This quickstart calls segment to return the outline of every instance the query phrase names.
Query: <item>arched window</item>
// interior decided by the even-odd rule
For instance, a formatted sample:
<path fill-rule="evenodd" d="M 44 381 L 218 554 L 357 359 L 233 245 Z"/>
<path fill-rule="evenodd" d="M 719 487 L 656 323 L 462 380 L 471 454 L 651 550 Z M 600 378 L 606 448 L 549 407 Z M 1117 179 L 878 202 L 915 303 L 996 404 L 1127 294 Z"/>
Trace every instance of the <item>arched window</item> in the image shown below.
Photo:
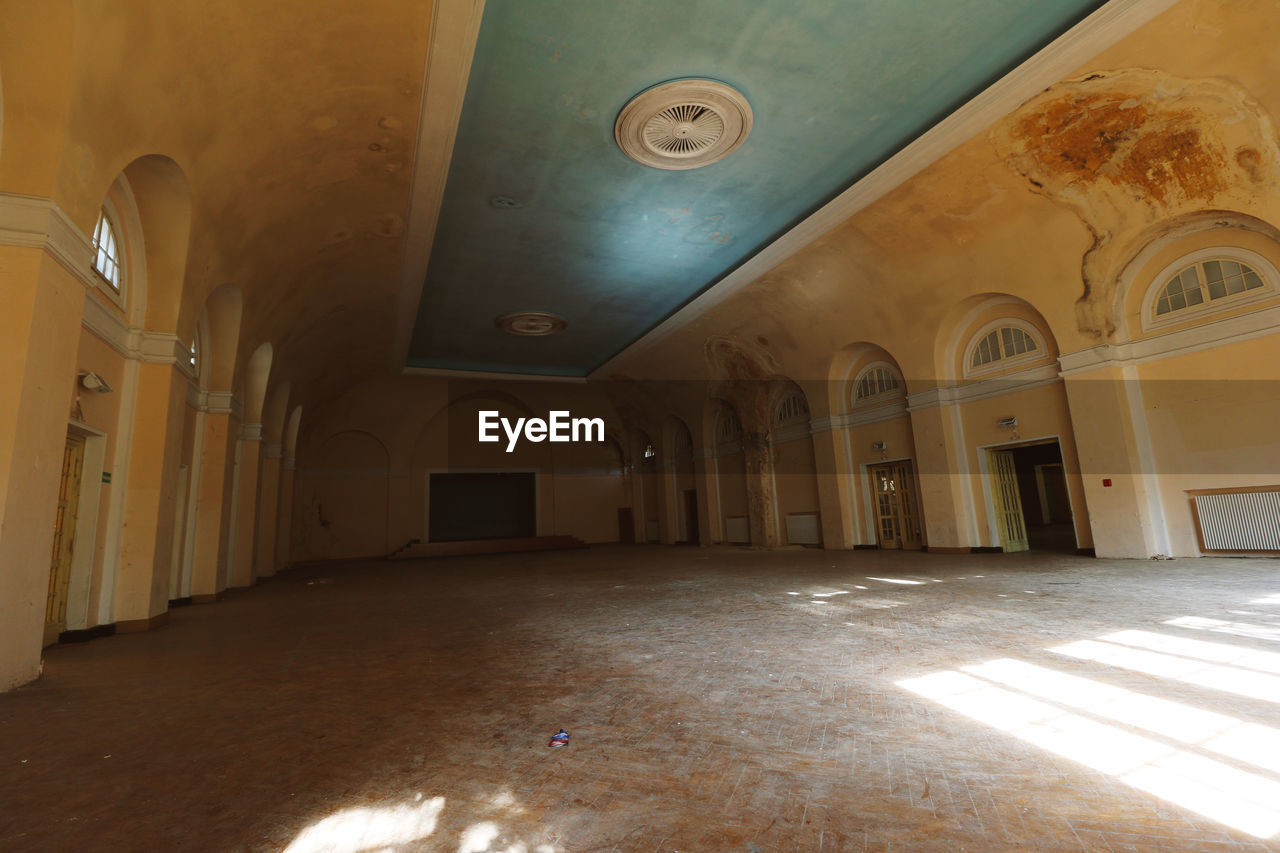
<path fill-rule="evenodd" d="M 1274 299 L 1280 291 L 1280 275 L 1268 257 L 1244 248 L 1217 246 L 1196 251 L 1178 258 L 1153 277 L 1143 299 L 1140 316 L 1142 328 L 1147 331 L 1186 323 L 1192 320 L 1253 303 Z"/>
<path fill-rule="evenodd" d="M 674 430 L 673 450 L 676 457 L 687 456 L 692 452 L 692 439 L 688 429 L 682 426 Z"/>
<path fill-rule="evenodd" d="M 1038 335 L 1026 324 L 1001 321 L 992 327 L 988 327 L 979 333 L 971 343 L 966 355 L 966 374 L 987 372 L 1031 360 L 1043 355 L 1044 349 Z"/>
<path fill-rule="evenodd" d="M 119 244 L 116 230 L 104 207 L 100 212 L 92 241 L 94 253 L 92 265 L 94 270 L 117 294 L 121 292 L 121 266 Z"/>
<path fill-rule="evenodd" d="M 809 407 L 803 395 L 798 393 L 793 393 L 782 400 L 777 410 L 776 421 L 782 423 L 806 417 L 809 413 Z"/>
<path fill-rule="evenodd" d="M 1265 287 L 1260 275 L 1251 267 L 1239 261 L 1221 258 L 1191 264 L 1184 268 L 1166 282 L 1160 290 L 1155 301 L 1154 315 L 1158 317 L 1183 310 L 1212 301 L 1221 300 Z"/>
<path fill-rule="evenodd" d="M 736 413 L 731 409 L 726 408 L 722 410 L 719 420 L 717 436 L 720 441 L 730 441 L 738 437 L 742 431 L 742 427 L 741 422 Z"/>
<path fill-rule="evenodd" d="M 887 366 L 882 364 L 867 366 L 855 380 L 853 388 L 853 398 L 852 402 L 856 405 L 866 402 L 895 395 L 902 390 L 902 383 L 896 373 Z"/>

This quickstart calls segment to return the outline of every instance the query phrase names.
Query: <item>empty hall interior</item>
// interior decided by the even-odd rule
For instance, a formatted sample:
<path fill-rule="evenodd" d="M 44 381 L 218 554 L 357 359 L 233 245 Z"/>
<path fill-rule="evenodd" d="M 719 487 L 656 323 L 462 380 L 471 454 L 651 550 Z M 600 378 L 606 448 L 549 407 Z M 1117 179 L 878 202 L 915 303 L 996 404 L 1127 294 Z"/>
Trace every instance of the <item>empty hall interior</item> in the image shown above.
<path fill-rule="evenodd" d="M 1280 850 L 1280 6 L 1268 0 L 848 0 L 383 0 L 377 4 L 319 0 L 0 0 L 0 849 L 370 851 L 497 853 Z"/>

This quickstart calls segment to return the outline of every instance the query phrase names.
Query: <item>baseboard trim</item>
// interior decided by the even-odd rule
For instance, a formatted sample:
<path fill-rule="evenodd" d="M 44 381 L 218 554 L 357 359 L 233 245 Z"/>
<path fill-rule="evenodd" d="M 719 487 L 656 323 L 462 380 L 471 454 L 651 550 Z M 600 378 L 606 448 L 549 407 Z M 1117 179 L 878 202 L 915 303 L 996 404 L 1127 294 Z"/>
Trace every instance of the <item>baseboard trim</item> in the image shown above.
<path fill-rule="evenodd" d="M 969 549 L 970 553 L 979 554 L 1000 554 L 1005 552 L 1002 546 L 975 546 Z"/>
<path fill-rule="evenodd" d="M 211 604 L 216 603 L 225 599 L 226 595 L 224 591 L 212 594 L 197 594 L 190 597 L 191 604 Z"/>
<path fill-rule="evenodd" d="M 926 553 L 934 554 L 953 555 L 968 554 L 972 553 L 972 549 L 967 546 L 927 546 L 922 546 L 921 550 Z"/>
<path fill-rule="evenodd" d="M 116 632 L 116 626 L 113 622 L 84 629 L 69 630 L 61 632 L 58 637 L 58 645 L 64 645 L 84 643 L 100 637 L 113 636 Z"/>
<path fill-rule="evenodd" d="M 175 599 L 171 599 L 168 603 L 168 607 L 171 609 L 178 607 L 189 606 L 194 602 L 192 596 L 186 596 Z"/>
<path fill-rule="evenodd" d="M 856 544 L 853 546 L 853 550 L 879 550 L 879 546 L 874 544 Z"/>
<path fill-rule="evenodd" d="M 1092 557 L 1096 558 L 1096 549 L 1093 547 L 1087 547 L 1083 548 L 1077 548 L 1075 552 L 1077 556 Z"/>
<path fill-rule="evenodd" d="M 164 625 L 169 619 L 169 613 L 166 611 L 155 616 L 146 619 L 128 620 L 120 620 L 115 623 L 115 633 L 121 634 L 145 632 Z"/>

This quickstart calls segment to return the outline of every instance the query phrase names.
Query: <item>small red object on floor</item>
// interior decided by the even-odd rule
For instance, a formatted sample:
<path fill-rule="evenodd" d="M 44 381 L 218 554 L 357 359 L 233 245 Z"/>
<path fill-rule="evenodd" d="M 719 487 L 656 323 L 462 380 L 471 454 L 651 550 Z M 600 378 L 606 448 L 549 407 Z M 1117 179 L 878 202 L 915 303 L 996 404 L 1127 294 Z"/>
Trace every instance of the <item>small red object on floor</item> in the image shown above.
<path fill-rule="evenodd" d="M 568 745 L 569 734 L 562 729 L 558 733 L 552 736 L 549 743 L 549 747 L 562 747 Z"/>

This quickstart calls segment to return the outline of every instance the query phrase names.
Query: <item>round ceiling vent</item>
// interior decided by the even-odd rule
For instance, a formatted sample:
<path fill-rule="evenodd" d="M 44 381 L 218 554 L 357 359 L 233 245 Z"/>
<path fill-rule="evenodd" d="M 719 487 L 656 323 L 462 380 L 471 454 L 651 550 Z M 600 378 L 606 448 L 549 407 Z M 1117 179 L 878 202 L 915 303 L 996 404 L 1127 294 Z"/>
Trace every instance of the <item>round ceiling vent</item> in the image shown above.
<path fill-rule="evenodd" d="M 615 139 L 623 152 L 641 164 L 667 170 L 686 170 L 708 165 L 723 159 L 743 144 L 751 130 L 753 119 L 750 105 L 739 92 L 720 82 L 700 79 L 674 81 L 654 87 L 638 95 L 621 110 L 615 123 Z"/>
<path fill-rule="evenodd" d="M 497 318 L 496 325 L 501 329 L 511 334 L 523 336 L 542 336 L 554 334 L 563 330 L 567 325 L 566 320 L 560 316 L 546 312 L 535 312 L 513 313 Z"/>

